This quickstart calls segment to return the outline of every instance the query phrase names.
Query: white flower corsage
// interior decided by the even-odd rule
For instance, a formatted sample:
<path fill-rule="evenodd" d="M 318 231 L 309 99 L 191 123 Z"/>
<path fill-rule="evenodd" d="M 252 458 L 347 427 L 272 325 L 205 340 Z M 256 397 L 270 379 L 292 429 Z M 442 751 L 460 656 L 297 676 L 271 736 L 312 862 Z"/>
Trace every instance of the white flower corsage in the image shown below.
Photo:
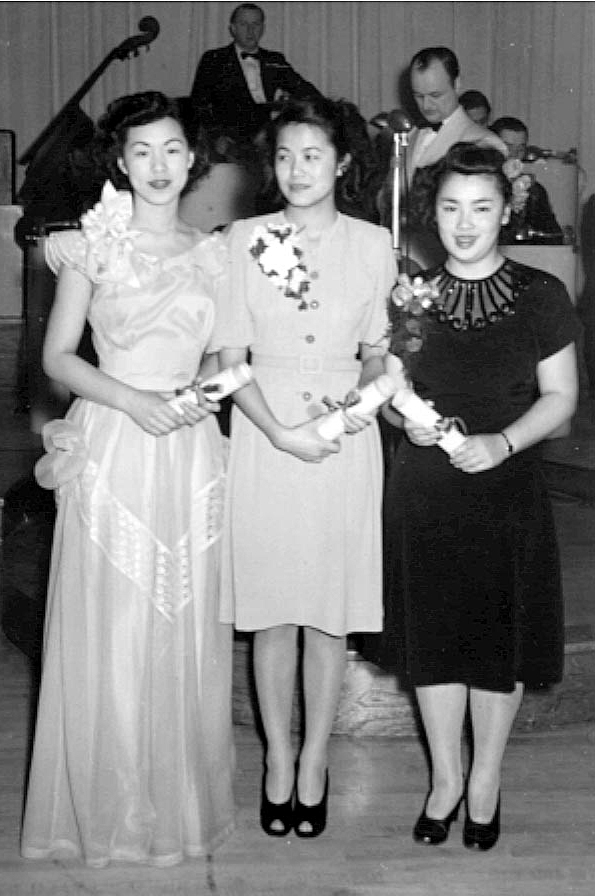
<path fill-rule="evenodd" d="M 309 290 L 310 284 L 306 267 L 302 260 L 303 252 L 295 243 L 296 228 L 292 225 L 269 224 L 265 227 L 261 225 L 256 227 L 252 234 L 249 246 L 250 253 L 257 262 L 263 273 L 272 280 L 276 287 L 282 290 L 284 295 L 298 301 L 298 310 L 304 310 L 308 307 L 303 295 Z"/>

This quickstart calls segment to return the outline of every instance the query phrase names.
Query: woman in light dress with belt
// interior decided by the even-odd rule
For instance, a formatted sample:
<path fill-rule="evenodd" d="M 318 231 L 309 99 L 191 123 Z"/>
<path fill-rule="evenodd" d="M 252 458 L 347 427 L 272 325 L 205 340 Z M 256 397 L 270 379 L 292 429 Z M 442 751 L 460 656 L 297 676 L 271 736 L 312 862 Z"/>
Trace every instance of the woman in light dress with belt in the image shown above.
<path fill-rule="evenodd" d="M 358 161 L 349 148 L 349 104 L 322 99 L 288 103 L 269 127 L 268 141 L 277 184 L 284 200 L 283 211 L 234 223 L 229 236 L 231 274 L 227 308 L 221 305 L 215 335 L 222 367 L 245 360 L 250 351 L 255 381 L 237 394 L 233 416 L 223 557 L 222 620 L 254 634 L 254 667 L 259 706 L 266 739 L 266 760 L 262 786 L 261 825 L 268 835 L 285 836 L 292 828 L 299 837 L 320 835 L 326 824 L 328 789 L 328 743 L 344 676 L 347 633 L 382 629 L 381 568 L 382 455 L 377 425 L 373 417 L 345 412 L 347 432 L 341 440 L 328 441 L 319 435 L 317 418 L 327 410 L 324 397 L 337 401 L 384 372 L 387 299 L 396 276 L 389 231 L 339 213 L 337 206 L 356 181 Z M 291 739 L 292 706 L 300 644 L 303 648 L 304 734 L 297 763 Z"/>

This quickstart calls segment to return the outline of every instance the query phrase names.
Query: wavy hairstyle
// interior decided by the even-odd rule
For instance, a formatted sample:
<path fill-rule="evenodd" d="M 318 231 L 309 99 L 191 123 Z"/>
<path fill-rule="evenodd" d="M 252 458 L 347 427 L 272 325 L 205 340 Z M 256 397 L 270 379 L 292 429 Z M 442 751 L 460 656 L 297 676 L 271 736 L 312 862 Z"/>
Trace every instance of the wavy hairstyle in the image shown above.
<path fill-rule="evenodd" d="M 189 171 L 188 179 L 184 192 L 209 171 L 210 163 L 206 140 L 201 128 L 192 121 L 188 111 L 179 100 L 168 97 L 158 91 L 146 91 L 118 98 L 109 104 L 106 111 L 98 121 L 95 140 L 94 156 L 98 165 L 104 169 L 106 174 L 117 188 L 130 190 L 130 183 L 127 176 L 119 169 L 117 162 L 122 156 L 129 129 L 134 127 L 152 123 L 167 118 L 173 119 L 180 125 L 190 148 L 195 153 L 195 160 Z"/>
<path fill-rule="evenodd" d="M 368 187 L 377 172 L 377 164 L 373 145 L 368 135 L 365 121 L 354 103 L 344 100 L 333 100 L 320 96 L 303 99 L 292 98 L 285 103 L 276 118 L 271 120 L 257 140 L 263 158 L 267 183 L 265 194 L 273 206 L 280 207 L 283 201 L 274 177 L 274 158 L 279 136 L 284 127 L 295 124 L 304 124 L 322 129 L 335 149 L 338 162 L 349 154 L 351 159 L 343 175 L 335 180 L 335 200 L 339 211 L 370 219 L 374 215 L 373 197 Z"/>
<path fill-rule="evenodd" d="M 454 173 L 465 175 L 485 175 L 493 178 L 505 203 L 509 204 L 512 193 L 512 186 L 502 169 L 506 157 L 498 150 L 491 147 L 481 147 L 474 143 L 460 142 L 452 146 L 444 157 L 435 164 L 416 170 L 410 195 L 409 206 L 410 222 L 416 226 L 429 227 L 436 229 L 435 214 L 436 199 L 440 188 L 448 176 Z"/>

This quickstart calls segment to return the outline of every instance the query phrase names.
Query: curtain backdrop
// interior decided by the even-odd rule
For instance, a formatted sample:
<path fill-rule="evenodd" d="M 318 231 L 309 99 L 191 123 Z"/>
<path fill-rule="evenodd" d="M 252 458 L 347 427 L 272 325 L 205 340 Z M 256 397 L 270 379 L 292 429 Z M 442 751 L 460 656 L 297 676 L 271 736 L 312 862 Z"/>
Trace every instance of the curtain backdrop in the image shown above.
<path fill-rule="evenodd" d="M 509 113 L 528 123 L 531 143 L 561 151 L 576 146 L 585 175 L 582 180 L 583 202 L 595 191 L 595 2 L 262 2 L 267 17 L 263 45 L 283 51 L 294 66 L 325 93 L 355 101 L 367 119 L 382 110 L 403 106 L 405 99 L 398 91 L 411 56 L 424 45 L 444 44 L 454 49 L 461 62 L 462 89 L 479 88 L 491 99 L 494 117 Z M 16 132 L 17 156 L 23 153 L 54 115 L 119 43 L 138 31 L 137 24 L 144 15 L 155 16 L 162 30 L 150 47 L 129 60 L 114 60 L 85 96 L 80 105 L 95 120 L 113 97 L 143 89 L 160 89 L 172 95 L 188 94 L 198 59 L 204 50 L 229 42 L 228 17 L 236 3 L 227 2 L 0 2 L 0 128 Z M 24 171 L 19 166 L 16 177 L 20 183 Z"/>

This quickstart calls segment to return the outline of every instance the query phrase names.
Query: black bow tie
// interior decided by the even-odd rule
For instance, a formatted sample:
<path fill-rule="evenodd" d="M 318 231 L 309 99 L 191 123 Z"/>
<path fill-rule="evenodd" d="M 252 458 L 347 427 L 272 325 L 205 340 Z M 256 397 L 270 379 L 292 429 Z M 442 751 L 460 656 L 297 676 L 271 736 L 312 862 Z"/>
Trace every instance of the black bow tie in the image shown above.
<path fill-rule="evenodd" d="M 438 123 L 429 124 L 428 126 L 435 132 L 439 131 L 441 128 L 443 123 L 442 122 L 438 122 Z"/>
<path fill-rule="evenodd" d="M 241 54 L 241 58 L 243 59 L 250 58 L 254 59 L 259 60 L 260 56 L 260 52 L 259 51 L 251 52 L 246 51 L 242 51 Z"/>

